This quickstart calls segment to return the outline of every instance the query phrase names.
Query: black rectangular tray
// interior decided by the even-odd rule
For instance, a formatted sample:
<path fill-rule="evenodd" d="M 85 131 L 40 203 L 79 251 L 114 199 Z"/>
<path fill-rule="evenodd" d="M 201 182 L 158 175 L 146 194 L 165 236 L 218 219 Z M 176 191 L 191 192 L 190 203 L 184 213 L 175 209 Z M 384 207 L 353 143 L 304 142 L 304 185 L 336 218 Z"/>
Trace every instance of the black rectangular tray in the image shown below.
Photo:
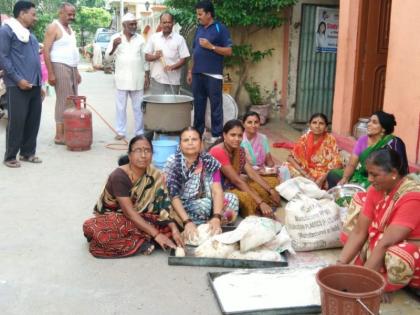
<path fill-rule="evenodd" d="M 281 261 L 264 261 L 256 260 L 234 259 L 213 258 L 201 257 L 195 257 L 194 254 L 195 246 L 187 246 L 185 247 L 186 257 L 179 257 L 175 256 L 175 251 L 173 248 L 170 252 L 170 254 L 168 257 L 168 265 L 189 266 L 203 266 L 212 267 L 235 268 L 242 268 L 246 269 L 263 268 L 284 267 L 288 266 L 287 255 L 284 253 L 281 254 Z M 228 232 L 234 230 L 237 226 L 230 225 L 222 226 L 222 232 Z"/>
<path fill-rule="evenodd" d="M 318 305 L 311 305 L 303 307 L 283 308 L 277 308 L 258 310 L 254 310 L 234 312 L 226 312 L 223 307 L 221 300 L 214 286 L 214 280 L 219 276 L 230 273 L 228 272 L 208 272 L 207 275 L 210 285 L 215 296 L 221 311 L 222 315 L 278 315 L 301 314 L 321 314 L 321 307 Z M 281 298 L 288 298 L 286 297 L 278 297 Z"/>
<path fill-rule="evenodd" d="M 286 255 L 283 252 L 281 255 L 282 261 L 265 261 L 257 260 L 235 259 L 214 258 L 200 257 L 195 257 L 193 253 L 196 247 L 190 246 L 186 246 L 185 251 L 187 256 L 183 257 L 179 257 L 175 256 L 175 251 L 173 248 L 170 252 L 170 254 L 168 257 L 168 265 L 191 266 L 223 267 L 224 268 L 244 268 L 246 269 L 261 268 L 286 267 L 288 264 Z"/>

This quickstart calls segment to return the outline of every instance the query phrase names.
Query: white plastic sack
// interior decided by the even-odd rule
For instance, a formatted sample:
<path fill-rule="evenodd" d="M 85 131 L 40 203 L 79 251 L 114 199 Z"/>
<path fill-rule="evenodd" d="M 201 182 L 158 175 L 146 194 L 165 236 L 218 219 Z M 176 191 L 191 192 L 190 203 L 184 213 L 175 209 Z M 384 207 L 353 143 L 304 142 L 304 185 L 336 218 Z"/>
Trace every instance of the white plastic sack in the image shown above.
<path fill-rule="evenodd" d="M 327 192 L 320 189 L 317 184 L 310 180 L 306 178 L 302 177 L 296 177 L 285 181 L 276 187 L 277 192 L 284 198 L 289 201 L 295 197 L 298 193 L 302 193 L 308 197 L 316 199 L 320 199 L 324 198 L 333 199 Z"/>
<path fill-rule="evenodd" d="M 285 226 L 292 240 L 292 246 L 297 251 L 306 251 L 329 248 L 340 247 L 339 235 L 342 228 L 342 223 L 340 217 L 340 211 L 339 207 L 333 200 L 327 199 L 322 199 L 318 200 L 310 198 L 300 193 L 288 202 L 285 208 Z"/>
<path fill-rule="evenodd" d="M 245 252 L 253 249 L 258 247 L 274 238 L 276 234 L 280 231 L 282 227 L 280 223 L 268 218 L 253 216 L 248 216 L 242 221 L 234 231 L 223 233 L 219 235 L 215 236 L 215 239 L 225 244 L 231 244 L 240 241 L 240 248 L 241 252 Z"/>
<path fill-rule="evenodd" d="M 286 228 L 282 228 L 282 230 L 270 241 L 261 246 L 261 248 L 268 249 L 266 250 L 274 251 L 278 253 L 283 253 L 281 252 L 287 251 L 291 254 L 294 255 L 296 254 L 292 246 L 292 240 L 288 233 Z"/>
<path fill-rule="evenodd" d="M 197 234 L 191 239 L 189 239 L 184 236 L 184 232 L 183 231 L 182 235 L 187 245 L 198 246 L 202 244 L 206 241 L 211 237 L 209 229 L 209 224 L 202 224 L 197 227 Z"/>
<path fill-rule="evenodd" d="M 195 256 L 197 257 L 220 258 L 227 258 L 230 254 L 236 250 L 238 250 L 238 243 L 230 244 L 224 244 L 214 238 L 216 237 L 214 235 L 213 237 L 209 239 L 198 247 L 195 251 Z"/>

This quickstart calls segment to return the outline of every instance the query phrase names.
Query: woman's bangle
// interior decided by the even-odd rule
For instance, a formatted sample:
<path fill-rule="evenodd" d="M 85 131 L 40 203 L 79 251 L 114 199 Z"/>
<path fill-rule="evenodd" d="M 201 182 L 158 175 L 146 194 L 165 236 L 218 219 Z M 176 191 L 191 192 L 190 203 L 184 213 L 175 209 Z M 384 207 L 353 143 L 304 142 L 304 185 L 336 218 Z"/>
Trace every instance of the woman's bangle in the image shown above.
<path fill-rule="evenodd" d="M 185 226 L 189 223 L 190 223 L 194 222 L 189 218 L 183 221 L 183 225 Z"/>
<path fill-rule="evenodd" d="M 218 218 L 221 222 L 222 220 L 222 215 L 218 213 L 214 213 L 212 216 L 212 218 Z"/>

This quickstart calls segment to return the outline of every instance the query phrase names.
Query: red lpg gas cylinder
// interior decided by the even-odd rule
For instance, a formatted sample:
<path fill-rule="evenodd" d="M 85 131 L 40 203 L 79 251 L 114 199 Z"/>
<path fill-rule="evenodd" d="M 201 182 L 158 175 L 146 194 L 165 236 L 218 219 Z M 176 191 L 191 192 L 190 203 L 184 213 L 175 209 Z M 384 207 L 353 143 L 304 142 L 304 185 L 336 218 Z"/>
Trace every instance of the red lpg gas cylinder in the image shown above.
<path fill-rule="evenodd" d="M 91 146 L 92 142 L 92 115 L 90 111 L 86 108 L 86 96 L 67 96 L 67 102 L 72 104 L 75 106 L 65 110 L 63 115 L 64 119 L 64 130 L 65 142 L 68 150 L 75 151 L 82 151 L 89 150 Z"/>

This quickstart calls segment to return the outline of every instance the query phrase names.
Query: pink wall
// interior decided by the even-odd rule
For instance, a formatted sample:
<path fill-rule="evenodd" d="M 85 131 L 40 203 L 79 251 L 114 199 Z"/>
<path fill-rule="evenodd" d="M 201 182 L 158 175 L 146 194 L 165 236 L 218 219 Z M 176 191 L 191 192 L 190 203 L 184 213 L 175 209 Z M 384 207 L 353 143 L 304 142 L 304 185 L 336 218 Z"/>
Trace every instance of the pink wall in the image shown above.
<path fill-rule="evenodd" d="M 334 97 L 333 108 L 332 129 L 335 133 L 343 135 L 351 135 L 351 121 L 352 102 L 355 85 L 355 59 L 358 23 L 359 5 L 361 0 L 340 0 L 340 19 L 336 72 L 336 77 Z"/>
<path fill-rule="evenodd" d="M 409 162 L 415 162 L 416 154 L 416 147 L 418 135 L 420 108 L 420 42 L 418 39 L 420 27 L 420 0 L 396 0 L 392 1 L 390 35 L 386 79 L 386 85 L 384 101 L 384 111 L 392 113 L 396 116 L 397 124 L 395 132 L 406 143 Z"/>

